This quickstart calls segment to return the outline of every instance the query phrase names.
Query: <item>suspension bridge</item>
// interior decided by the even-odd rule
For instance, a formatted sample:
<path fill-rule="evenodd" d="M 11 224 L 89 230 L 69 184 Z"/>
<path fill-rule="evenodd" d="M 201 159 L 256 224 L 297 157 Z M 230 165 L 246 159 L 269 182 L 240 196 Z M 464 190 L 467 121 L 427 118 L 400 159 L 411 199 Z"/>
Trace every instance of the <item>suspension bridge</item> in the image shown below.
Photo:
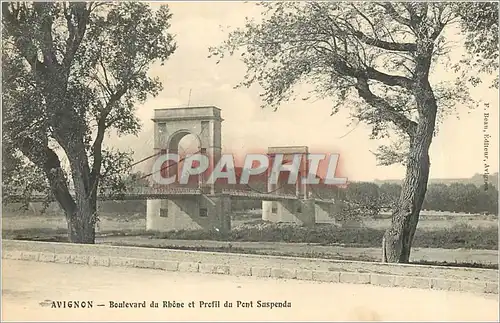
<path fill-rule="evenodd" d="M 134 187 L 128 189 L 122 193 L 117 193 L 111 190 L 98 194 L 97 199 L 99 201 L 143 200 L 158 199 L 166 199 L 174 197 L 189 197 L 207 195 L 203 189 L 195 188 L 165 188 L 143 187 Z M 293 194 L 277 193 L 264 193 L 240 190 L 232 189 L 222 189 L 220 194 L 229 196 L 233 199 L 258 200 L 267 200 L 271 201 L 288 200 L 299 200 L 300 198 Z M 55 202 L 54 197 L 39 193 L 35 193 L 27 197 L 21 194 L 13 194 L 4 196 L 3 203 L 20 203 L 25 201 L 32 202 Z M 331 201 L 318 198 L 311 198 L 314 200 L 322 201 L 326 203 L 332 203 Z M 74 193 L 70 191 L 71 195 L 74 197 Z"/>
<path fill-rule="evenodd" d="M 179 197 L 184 196 L 188 197 L 206 195 L 206 189 L 203 188 L 203 182 L 199 179 L 197 188 L 191 187 L 187 187 L 177 184 L 158 186 L 134 186 L 135 183 L 131 183 L 124 191 L 118 192 L 112 189 L 101 188 L 96 200 L 102 201 L 117 200 L 138 200 L 161 199 L 167 199 L 171 197 Z M 301 198 L 300 193 L 298 190 L 293 194 L 280 191 L 281 187 L 268 192 L 263 192 L 251 187 L 250 185 L 246 185 L 244 189 L 233 189 L 223 188 L 219 190 L 220 194 L 227 195 L 234 199 L 259 200 L 277 201 L 282 200 L 297 200 Z M 22 193 L 5 195 L 3 199 L 4 203 L 17 203 L 26 201 L 33 202 L 51 202 L 55 201 L 53 196 L 36 192 L 27 196 Z M 173 162 L 162 167 L 158 170 L 142 176 L 136 179 L 136 182 L 149 178 L 157 172 L 164 172 L 171 168 L 175 167 L 189 156 L 180 159 L 179 162 Z M 131 164 L 128 168 L 136 166 L 160 155 L 159 152 Z M 326 200 L 318 197 L 311 199 L 328 203 L 332 201 Z M 70 194 L 75 197 L 74 191 L 70 189 Z"/>
<path fill-rule="evenodd" d="M 159 186 L 150 179 L 159 171 L 163 177 L 169 177 L 173 174 L 179 174 L 180 165 L 189 156 L 185 156 L 176 162 L 170 161 L 157 170 L 137 178 L 137 182 L 147 179 L 150 185 L 129 185 L 124 191 L 118 192 L 101 187 L 97 196 L 99 201 L 114 200 L 147 200 L 147 230 L 163 231 L 187 229 L 215 228 L 219 231 L 229 231 L 231 227 L 231 200 L 262 200 L 262 219 L 274 222 L 294 222 L 304 224 L 314 224 L 321 218 L 331 218 L 334 201 L 313 196 L 314 190 L 298 180 L 290 192 L 285 189 L 286 184 L 272 184 L 266 179 L 267 190 L 261 191 L 253 188 L 249 185 L 207 184 L 203 174 L 198 176 L 197 185 L 182 185 L 176 184 Z M 193 135 L 198 139 L 199 149 L 194 154 L 203 153 L 209 160 L 209 165 L 216 165 L 221 158 L 221 126 L 222 120 L 219 108 L 209 106 L 167 109 L 156 109 L 154 115 L 154 153 L 134 163 L 128 167 L 154 162 L 154 158 L 164 154 L 178 153 L 180 140 L 187 135 Z M 299 174 L 308 174 L 308 164 L 307 160 L 308 150 L 306 146 L 286 146 L 284 147 L 269 147 L 268 152 L 270 159 L 277 153 L 289 156 L 302 155 Z M 4 204 L 25 201 L 27 197 L 22 194 L 3 195 Z M 54 201 L 48 195 L 35 193 L 29 196 L 29 202 L 41 202 Z M 74 196 L 74 191 L 69 193 Z"/>

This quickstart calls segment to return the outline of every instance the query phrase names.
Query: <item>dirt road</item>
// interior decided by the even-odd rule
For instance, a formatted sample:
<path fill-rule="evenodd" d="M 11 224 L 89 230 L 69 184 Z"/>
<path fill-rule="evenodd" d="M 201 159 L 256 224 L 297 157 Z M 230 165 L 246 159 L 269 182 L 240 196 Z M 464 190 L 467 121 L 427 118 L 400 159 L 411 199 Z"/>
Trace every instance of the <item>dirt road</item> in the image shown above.
<path fill-rule="evenodd" d="M 353 285 L 251 278 L 169 272 L 141 269 L 114 268 L 4 260 L 2 271 L 2 319 L 11 321 L 44 320 L 111 320 L 115 321 L 146 320 L 178 321 L 183 320 L 277 320 L 289 321 L 310 320 L 322 321 L 349 320 L 390 321 L 424 320 L 441 321 L 475 320 L 488 321 L 498 320 L 498 299 L 494 296 L 478 295 L 450 292 L 378 287 L 365 285 Z M 62 301 L 93 301 L 93 308 L 51 308 L 52 304 L 63 306 Z M 146 308 L 110 308 L 110 301 L 120 304 L 145 301 Z M 258 307 L 258 300 L 265 302 L 287 302 L 292 307 Z M 163 301 L 177 304 L 183 303 L 184 307 L 163 307 Z M 158 302 L 159 308 L 149 308 L 151 301 Z M 233 307 L 224 307 L 225 301 L 232 302 Z M 195 307 L 189 307 L 192 301 Z"/>

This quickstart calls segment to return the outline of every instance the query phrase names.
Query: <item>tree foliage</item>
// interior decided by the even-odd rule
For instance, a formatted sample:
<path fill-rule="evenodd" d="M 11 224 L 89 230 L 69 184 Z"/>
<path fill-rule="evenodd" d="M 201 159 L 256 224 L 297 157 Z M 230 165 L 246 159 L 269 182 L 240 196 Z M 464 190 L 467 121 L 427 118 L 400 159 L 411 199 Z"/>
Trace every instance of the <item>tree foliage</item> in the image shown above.
<path fill-rule="evenodd" d="M 343 218 L 350 219 L 354 219 L 366 217 L 373 217 L 379 214 L 382 206 L 380 198 L 380 191 L 378 186 L 374 183 L 362 182 L 357 182 L 355 183 L 351 183 L 342 191 L 340 202 L 343 206 L 340 210 L 340 214 Z"/>
<path fill-rule="evenodd" d="M 495 81 L 494 79 L 492 86 L 498 89 L 499 47 L 498 35 L 499 33 L 498 23 L 499 19 L 498 12 L 499 14 L 498 2 L 468 2 L 455 4 L 456 12 L 460 19 L 460 24 L 462 29 L 466 34 L 465 46 L 470 56 L 465 57 L 456 68 L 461 68 L 463 72 L 468 72 L 472 69 L 473 73 L 476 72 L 496 75 Z M 482 82 L 480 75 L 472 74 L 469 79 L 472 84 L 476 85 Z"/>
<path fill-rule="evenodd" d="M 244 27 L 233 30 L 222 45 L 210 49 L 211 55 L 220 58 L 238 53 L 247 69 L 240 86 L 260 85 L 263 90 L 262 97 L 263 105 L 277 109 L 281 103 L 296 97 L 294 91 L 305 83 L 312 86 L 310 96 L 332 99 L 332 115 L 342 107 L 349 107 L 354 119 L 371 127 L 371 138 L 391 138 L 393 143 L 382 148 L 376 154 L 382 164 L 386 165 L 397 162 L 406 164 L 406 174 L 398 201 L 394 205 L 392 224 L 383 239 L 383 261 L 408 262 L 412 243 L 426 191 L 430 166 L 429 148 L 442 120 L 453 111 L 457 104 L 472 105 L 474 101 L 469 94 L 467 80 L 462 72 L 453 80 L 436 80 L 433 72 L 439 67 L 445 66 L 451 58 L 449 54 L 452 47 L 447 36 L 453 26 L 460 24 L 461 18 L 456 5 L 443 2 L 350 2 L 266 2 L 262 5 L 262 17 L 259 21 L 248 19 Z"/>
<path fill-rule="evenodd" d="M 304 99 L 315 98 L 331 98 L 333 115 L 343 107 L 351 107 L 352 119 L 368 124 L 372 129 L 371 138 L 389 138 L 393 143 L 381 146 L 375 154 L 382 165 L 405 163 L 409 147 L 408 134 L 418 120 L 418 115 L 412 80 L 416 77 L 416 38 L 421 34 L 419 41 L 432 43 L 432 61 L 429 70 L 430 75 L 440 63 L 447 62 L 451 46 L 443 34 L 444 29 L 458 24 L 460 20 L 455 8 L 444 3 L 420 4 L 416 3 L 398 4 L 376 3 L 309 3 L 291 2 L 267 3 L 258 4 L 263 8 L 262 21 L 258 22 L 254 19 L 248 19 L 244 28 L 235 29 L 221 46 L 210 48 L 210 56 L 222 59 L 228 54 L 241 53 L 241 59 L 248 68 L 243 80 L 237 87 L 259 84 L 263 89 L 262 98 L 264 106 L 276 108 L 284 101 L 297 98 L 296 89 L 306 83 L 314 87 Z M 453 113 L 456 104 L 473 105 L 464 76 L 459 74 L 455 80 L 433 82 L 432 86 L 439 106 L 438 121 Z M 409 16 L 420 17 L 420 21 L 410 21 Z M 416 30 L 418 24 L 422 30 Z"/>
<path fill-rule="evenodd" d="M 153 62 L 165 62 L 176 48 L 172 35 L 167 32 L 171 15 L 166 5 L 154 12 L 147 4 L 130 2 L 33 2 L 6 2 L 2 4 L 3 44 L 3 151 L 8 152 L 10 175 L 30 173 L 31 169 L 23 167 L 28 161 L 32 170 L 42 175 L 45 183 L 65 211 L 69 222 L 79 223 L 80 232 L 84 226 L 89 230 L 89 212 L 95 217 L 97 192 L 105 180 L 115 188 L 121 175 L 115 171 L 130 162 L 126 154 L 104 149 L 104 139 L 112 130 L 119 135 L 137 134 L 140 124 L 134 112 L 136 104 L 143 102 L 150 96 L 156 96 L 161 89 L 159 79 L 148 77 L 148 70 Z M 70 196 L 69 188 L 74 189 L 75 197 Z"/>

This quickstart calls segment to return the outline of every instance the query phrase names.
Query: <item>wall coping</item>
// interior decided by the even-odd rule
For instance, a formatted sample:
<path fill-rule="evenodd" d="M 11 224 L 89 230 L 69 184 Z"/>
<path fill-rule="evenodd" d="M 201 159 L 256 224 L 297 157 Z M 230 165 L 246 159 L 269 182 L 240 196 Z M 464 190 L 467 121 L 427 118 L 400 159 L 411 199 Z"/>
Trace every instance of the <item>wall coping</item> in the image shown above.
<path fill-rule="evenodd" d="M 470 280 L 397 275 L 374 273 L 368 273 L 316 270 L 296 268 L 283 268 L 271 267 L 218 264 L 207 262 L 198 262 L 163 260 L 134 258 L 130 257 L 85 255 L 39 251 L 5 250 L 2 254 L 3 259 L 49 263 L 112 267 L 136 268 L 174 272 L 196 273 L 216 275 L 249 276 L 260 278 L 292 279 L 332 283 L 355 284 L 369 284 L 375 286 L 388 287 L 411 288 L 429 290 L 438 290 L 455 291 L 482 294 L 498 294 L 498 282 Z"/>

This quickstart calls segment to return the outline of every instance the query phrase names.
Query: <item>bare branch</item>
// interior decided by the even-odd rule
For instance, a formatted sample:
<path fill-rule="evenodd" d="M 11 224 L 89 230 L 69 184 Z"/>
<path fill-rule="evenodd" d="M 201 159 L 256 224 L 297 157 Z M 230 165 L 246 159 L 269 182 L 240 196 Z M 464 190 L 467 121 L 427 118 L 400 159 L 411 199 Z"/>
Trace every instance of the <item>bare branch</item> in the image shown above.
<path fill-rule="evenodd" d="M 50 12 L 51 3 L 35 2 L 33 5 L 34 9 L 42 20 L 41 28 L 43 43 L 42 51 L 45 65 L 52 70 L 59 65 L 54 49 L 54 46 L 52 32 L 53 19 Z"/>
<path fill-rule="evenodd" d="M 381 98 L 375 95 L 370 89 L 366 78 L 358 77 L 357 80 L 356 88 L 361 98 L 362 98 L 369 104 L 383 114 L 384 118 L 390 121 L 411 137 L 415 135 L 417 123 L 409 119 L 402 114 L 394 110 L 392 106 L 388 102 Z"/>
<path fill-rule="evenodd" d="M 379 71 L 369 66 L 366 66 L 366 76 L 370 79 L 378 81 L 390 86 L 400 86 L 404 88 L 409 90 L 413 89 L 415 83 L 407 77 L 387 74 Z"/>
<path fill-rule="evenodd" d="M 366 35 L 360 31 L 354 31 L 352 34 L 365 44 L 377 47 L 383 49 L 387 50 L 396 51 L 413 52 L 417 50 L 416 44 L 412 43 L 399 43 L 383 41 L 378 39 L 372 38 Z"/>
<path fill-rule="evenodd" d="M 384 2 L 384 3 L 375 2 L 374 4 L 375 4 L 385 9 L 386 13 L 392 18 L 399 23 L 409 27 L 412 27 L 412 23 L 409 19 L 404 17 L 397 12 L 392 3 L 388 3 Z"/>
<path fill-rule="evenodd" d="M 62 65 L 68 70 L 72 63 L 74 57 L 83 39 L 87 26 L 92 6 L 92 2 L 87 10 L 86 5 L 88 5 L 84 2 L 77 2 L 75 3 L 70 3 L 69 12 L 65 14 L 67 22 L 67 26 L 69 33 L 66 43 L 66 53 Z M 74 17 L 76 20 L 76 26 L 74 25 L 72 20 Z"/>
<path fill-rule="evenodd" d="M 120 99 L 128 90 L 128 86 L 124 86 L 115 92 L 110 98 L 106 106 L 101 113 L 97 126 L 97 133 L 96 138 L 92 146 L 92 151 L 94 159 L 90 179 L 92 193 L 96 190 L 98 185 L 98 179 L 101 166 L 102 158 L 102 144 L 104 136 L 109 124 L 105 121 L 115 105 Z"/>

